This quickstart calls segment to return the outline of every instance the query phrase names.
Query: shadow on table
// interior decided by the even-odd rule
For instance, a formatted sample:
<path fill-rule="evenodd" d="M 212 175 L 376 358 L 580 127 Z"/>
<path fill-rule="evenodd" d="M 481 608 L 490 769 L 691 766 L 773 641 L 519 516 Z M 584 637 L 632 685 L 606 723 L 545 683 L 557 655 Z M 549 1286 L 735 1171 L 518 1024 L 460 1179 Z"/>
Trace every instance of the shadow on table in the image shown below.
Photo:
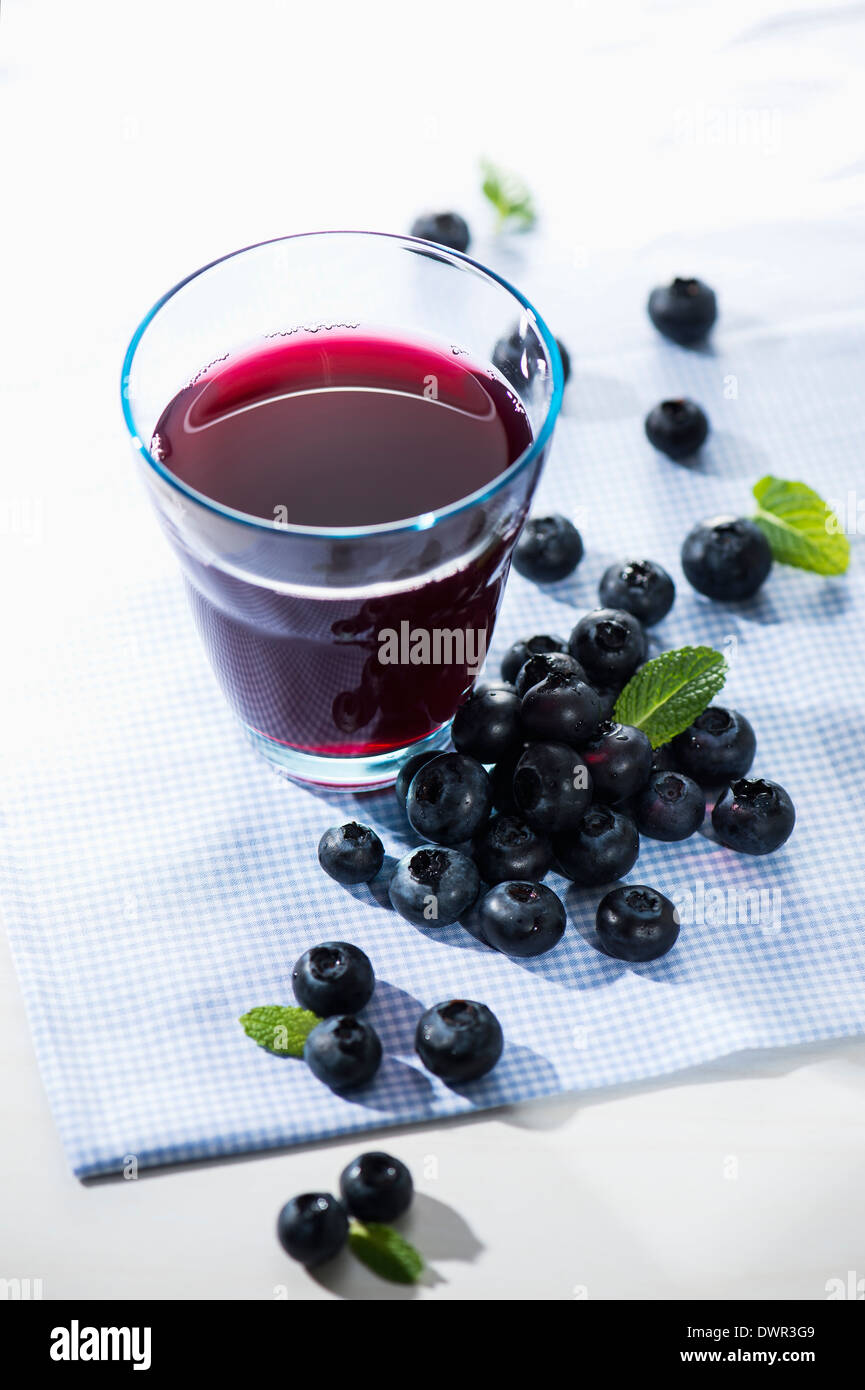
<path fill-rule="evenodd" d="M 448 1205 L 424 1193 L 416 1193 L 412 1206 L 406 1216 L 396 1224 L 401 1234 L 419 1250 L 427 1264 L 417 1285 L 403 1285 L 390 1283 L 376 1276 L 357 1259 L 340 1259 L 309 1272 L 322 1287 L 344 1300 L 403 1301 L 417 1298 L 422 1289 L 447 1282 L 434 1266 L 436 1260 L 453 1260 L 472 1263 L 485 1249 L 462 1216 Z"/>

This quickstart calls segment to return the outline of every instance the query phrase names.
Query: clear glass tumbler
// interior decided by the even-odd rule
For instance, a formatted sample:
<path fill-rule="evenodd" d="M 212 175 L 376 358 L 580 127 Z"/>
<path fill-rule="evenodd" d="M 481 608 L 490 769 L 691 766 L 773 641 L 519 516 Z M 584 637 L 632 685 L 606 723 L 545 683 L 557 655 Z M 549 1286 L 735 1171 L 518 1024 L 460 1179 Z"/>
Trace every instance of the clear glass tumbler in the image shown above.
<path fill-rule="evenodd" d="M 337 230 L 292 236 L 254 245 L 210 264 L 179 283 L 156 304 L 136 330 L 122 366 L 122 405 L 131 440 L 161 525 L 181 564 L 197 626 L 219 682 L 252 742 L 277 769 L 300 781 L 359 789 L 391 783 L 405 755 L 444 745 L 454 711 L 477 677 L 477 650 L 489 645 L 515 543 L 529 506 L 561 403 L 564 375 L 553 335 L 527 300 L 506 281 L 463 255 L 409 237 Z M 176 477 L 150 447 L 155 427 L 169 401 L 206 366 L 226 355 L 295 331 L 326 334 L 335 330 L 386 335 L 461 355 L 501 379 L 520 398 L 533 438 L 518 458 L 486 487 L 442 509 L 379 526 L 311 527 L 242 513 L 213 500 Z M 424 664 L 379 661 L 382 632 L 413 633 L 419 628 L 449 635 Z M 509 341 L 505 377 L 492 362 L 497 342 Z"/>

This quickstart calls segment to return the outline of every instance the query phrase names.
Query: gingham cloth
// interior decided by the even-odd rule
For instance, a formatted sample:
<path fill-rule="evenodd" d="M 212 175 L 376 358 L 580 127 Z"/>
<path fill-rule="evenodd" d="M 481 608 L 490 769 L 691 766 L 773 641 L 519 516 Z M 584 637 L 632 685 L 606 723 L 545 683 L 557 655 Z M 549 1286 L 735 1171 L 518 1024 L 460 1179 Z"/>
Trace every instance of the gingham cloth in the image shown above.
<path fill-rule="evenodd" d="M 748 508 L 750 485 L 765 472 L 806 480 L 838 500 L 855 488 L 865 416 L 861 317 L 847 308 L 795 333 L 766 324 L 719 327 L 711 352 L 687 353 L 656 340 L 641 320 L 631 352 L 578 358 L 538 501 L 577 517 L 588 551 L 574 578 L 546 592 L 512 576 L 491 653 L 494 668 L 510 641 L 538 630 L 567 634 L 581 612 L 596 604 L 598 578 L 610 560 L 631 554 L 653 556 L 673 572 L 679 592 L 672 614 L 653 634 L 653 648 L 704 642 L 726 651 L 732 666 L 723 700 L 746 713 L 758 734 L 755 771 L 787 786 L 799 814 L 794 836 L 780 852 L 762 859 L 736 855 L 702 834 L 671 847 L 645 840 L 630 881 L 649 883 L 684 904 L 685 922 L 673 953 L 650 965 L 632 966 L 604 957 L 590 942 L 598 893 L 547 880 L 565 896 L 570 924 L 560 945 L 546 957 L 518 962 L 488 950 L 460 926 L 417 931 L 389 909 L 384 879 L 348 892 L 316 866 L 316 843 L 325 826 L 357 816 L 376 827 L 393 857 L 414 843 L 391 792 L 358 797 L 305 790 L 280 779 L 250 750 L 224 704 L 192 628 L 179 581 L 148 583 L 90 613 L 43 667 L 22 675 L 22 702 L 40 736 L 10 761 L 4 780 L 0 887 L 42 1074 L 70 1164 L 80 1177 L 115 1170 L 132 1154 L 143 1165 L 232 1154 L 657 1076 L 728 1053 L 856 1033 L 865 1028 L 862 805 L 865 584 L 857 545 L 849 576 L 832 580 L 777 566 L 757 599 L 736 608 L 708 603 L 688 588 L 677 561 L 682 537 L 701 515 Z M 291 1001 L 290 967 L 305 947 L 329 937 L 355 942 L 370 955 L 379 981 L 368 1014 L 384 1041 L 385 1061 L 374 1084 L 351 1099 L 332 1095 L 299 1061 L 268 1055 L 244 1035 L 237 1016 L 256 1005 Z M 461 1090 L 450 1090 L 425 1072 L 413 1052 L 413 1031 L 422 1008 L 455 995 L 483 1000 L 501 1018 L 507 1046 L 493 1074 Z M 644 410 L 671 391 L 703 401 L 715 427 L 698 465 L 678 467 L 653 452 L 641 434 Z M 156 525 L 141 500 L 140 525 Z"/>

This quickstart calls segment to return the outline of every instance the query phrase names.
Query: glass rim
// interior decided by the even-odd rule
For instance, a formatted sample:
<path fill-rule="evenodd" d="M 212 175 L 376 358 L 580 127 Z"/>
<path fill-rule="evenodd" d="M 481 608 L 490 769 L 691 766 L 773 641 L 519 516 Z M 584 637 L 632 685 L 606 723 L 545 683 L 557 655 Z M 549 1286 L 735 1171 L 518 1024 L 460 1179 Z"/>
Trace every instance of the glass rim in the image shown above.
<path fill-rule="evenodd" d="M 135 329 L 124 356 L 121 374 L 121 399 L 124 421 L 133 446 L 156 473 L 174 489 L 220 517 L 267 532 L 282 533 L 333 540 L 348 539 L 370 535 L 431 530 L 442 521 L 481 504 L 497 494 L 542 454 L 549 442 L 563 400 L 564 372 L 557 342 L 547 324 L 528 299 L 504 277 L 465 254 L 423 239 L 395 233 L 346 229 L 332 229 L 289 234 L 252 243 L 216 258 L 184 277 L 157 300 Z M 148 328 L 165 305 L 187 285 L 226 261 L 264 247 L 311 237 L 367 237 L 413 245 L 435 252 L 438 259 L 459 261 L 509 293 L 529 316 L 543 343 L 552 366 L 552 392 L 543 425 L 526 449 L 492 482 L 453 503 L 417 517 L 387 523 L 350 527 L 306 526 L 259 517 L 222 504 L 186 484 L 154 457 L 140 436 L 129 398 L 130 379 L 136 352 Z"/>

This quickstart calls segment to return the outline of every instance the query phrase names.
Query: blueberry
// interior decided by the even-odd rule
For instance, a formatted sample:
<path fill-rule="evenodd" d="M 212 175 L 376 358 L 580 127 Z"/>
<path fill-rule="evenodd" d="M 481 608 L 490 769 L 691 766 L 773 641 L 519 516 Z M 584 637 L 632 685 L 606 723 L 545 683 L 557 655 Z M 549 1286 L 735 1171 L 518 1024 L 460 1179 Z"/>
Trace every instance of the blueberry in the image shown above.
<path fill-rule="evenodd" d="M 480 884 L 478 870 L 467 856 L 453 849 L 431 844 L 410 851 L 399 861 L 389 885 L 390 900 L 395 910 L 407 920 L 417 926 L 439 927 L 452 924 L 469 908 L 478 895 Z"/>
<path fill-rule="evenodd" d="M 344 1014 L 329 1017 L 317 1025 L 308 1035 L 304 1048 L 304 1059 L 316 1077 L 336 1091 L 344 1091 L 365 1085 L 372 1080 L 379 1068 L 382 1057 L 382 1045 L 377 1033 L 370 1024 L 352 1015 Z"/>
<path fill-rule="evenodd" d="M 712 822 L 715 832 L 722 843 L 732 849 L 749 854 L 760 855 L 772 852 L 785 843 L 794 828 L 796 816 L 792 801 L 785 789 L 777 783 L 762 779 L 742 779 L 733 782 L 716 803 L 712 812 Z"/>
<path fill-rule="evenodd" d="M 540 634 L 524 639 L 520 639 L 511 646 L 501 663 L 501 676 L 504 681 L 514 683 L 522 667 L 532 656 L 543 653 L 567 652 L 568 645 L 565 639 L 552 635 Z"/>
<path fill-rule="evenodd" d="M 565 876 L 580 886 L 595 886 L 611 882 L 626 875 L 636 862 L 639 851 L 639 836 L 633 820 L 623 813 L 600 804 L 591 806 L 576 830 L 562 832 L 554 838 L 553 846 L 557 864 Z"/>
<path fill-rule="evenodd" d="M 509 815 L 497 815 L 492 818 L 476 838 L 473 850 L 474 859 L 482 879 L 491 886 L 507 879 L 524 879 L 538 881 L 545 876 L 552 864 L 552 850 L 548 840 L 517 817 Z"/>
<path fill-rule="evenodd" d="M 410 1206 L 413 1196 L 413 1181 L 408 1167 L 400 1160 L 380 1151 L 364 1152 L 344 1169 L 340 1178 L 341 1196 L 350 1213 L 362 1222 L 390 1223 L 402 1215 Z"/>
<path fill-rule="evenodd" d="M 318 848 L 319 865 L 334 879 L 345 886 L 369 881 L 374 878 L 381 868 L 384 857 L 384 848 L 382 842 L 373 830 L 356 822 L 350 822 L 342 826 L 329 828 L 321 837 Z"/>
<path fill-rule="evenodd" d="M 651 961 L 667 953 L 674 945 L 678 937 L 680 924 L 678 911 L 670 900 L 653 888 L 643 885 L 624 885 L 613 889 L 601 900 L 596 913 L 596 927 L 599 940 L 606 953 L 618 959 L 633 962 Z"/>
<path fill-rule="evenodd" d="M 704 521 L 693 528 L 682 545 L 681 558 L 684 573 L 693 587 L 711 599 L 726 601 L 744 600 L 754 595 L 768 576 L 772 566 L 772 555 L 768 541 L 756 524 L 748 519 L 729 516 L 717 516 Z"/>
<path fill-rule="evenodd" d="M 336 1014 L 355 1014 L 365 1007 L 372 996 L 375 984 L 375 976 L 370 960 L 362 950 L 351 943 L 331 941 L 309 948 L 296 962 L 292 974 L 293 991 L 299 1005 L 323 1018 Z"/>
<path fill-rule="evenodd" d="M 502 338 L 496 343 L 492 353 L 492 363 L 510 385 L 518 391 L 523 390 L 537 374 L 539 365 L 543 359 L 538 339 L 532 333 L 524 334 L 518 326 L 507 336 Z"/>
<path fill-rule="evenodd" d="M 705 797 L 703 791 L 695 781 L 680 772 L 670 771 L 654 773 L 644 788 L 634 797 L 633 812 L 640 833 L 657 840 L 672 842 L 686 839 L 696 832 L 705 817 Z"/>
<path fill-rule="evenodd" d="M 565 385 L 569 381 L 571 374 L 571 361 L 569 352 L 561 340 L 557 338 L 556 343 L 561 357 L 563 372 L 563 380 Z"/>
<path fill-rule="evenodd" d="M 514 776 L 514 797 L 522 817 L 537 831 L 549 833 L 576 827 L 590 804 L 592 791 L 591 777 L 585 764 L 572 748 L 560 743 L 536 743 L 528 748 L 518 761 Z"/>
<path fill-rule="evenodd" d="M 651 626 L 662 620 L 671 609 L 675 596 L 674 582 L 666 570 L 654 561 L 644 559 L 622 561 L 609 566 L 602 577 L 599 588 L 600 603 L 606 607 L 629 612 L 645 625 Z"/>
<path fill-rule="evenodd" d="M 425 1067 L 446 1083 L 457 1084 L 474 1080 L 488 1073 L 500 1058 L 503 1048 L 502 1029 L 495 1015 L 483 1004 L 469 1000 L 456 999 L 435 1004 L 424 1013 L 418 1023 L 415 1038 L 415 1047 Z"/>
<path fill-rule="evenodd" d="M 499 813 L 511 816 L 519 816 L 519 811 L 514 797 L 513 786 L 513 781 L 518 761 L 522 754 L 522 750 L 518 754 L 502 760 L 495 765 L 490 774 L 493 798 L 493 805 Z"/>
<path fill-rule="evenodd" d="M 565 930 L 566 916 L 562 902 L 550 888 L 538 882 L 510 880 L 498 883 L 483 897 L 478 910 L 479 924 L 484 937 L 490 946 L 509 956 L 527 958 L 545 953 L 558 944 Z"/>
<path fill-rule="evenodd" d="M 565 743 L 579 744 L 587 739 L 600 721 L 601 702 L 595 690 L 585 682 L 564 671 L 554 671 L 527 692 L 521 703 L 521 718 L 524 731 L 528 739 Z"/>
<path fill-rule="evenodd" d="M 348 1218 L 342 1203 L 330 1193 L 308 1193 L 297 1196 L 286 1203 L 280 1211 L 277 1222 L 277 1235 L 281 1245 L 289 1256 L 308 1267 L 316 1266 L 334 1257 L 345 1245 L 348 1234 Z"/>
<path fill-rule="evenodd" d="M 452 739 L 457 750 L 483 763 L 493 763 L 521 749 L 523 741 L 520 717 L 520 702 L 515 692 L 499 687 L 485 686 L 474 692 L 456 711 L 451 730 Z"/>
<path fill-rule="evenodd" d="M 645 433 L 652 446 L 676 462 L 692 456 L 704 443 L 709 433 L 709 422 L 702 408 L 693 401 L 682 398 L 664 400 L 649 412 L 645 420 Z"/>
<path fill-rule="evenodd" d="M 569 651 L 582 666 L 591 680 L 607 685 L 625 682 L 646 658 L 648 648 L 646 635 L 640 623 L 634 615 L 624 610 L 609 608 L 599 608 L 583 616 L 572 631 L 569 641 Z"/>
<path fill-rule="evenodd" d="M 583 543 L 578 531 L 568 519 L 558 514 L 539 517 L 532 517 L 527 521 L 514 551 L 513 564 L 518 573 L 537 584 L 555 583 L 570 575 L 583 557 Z"/>
<path fill-rule="evenodd" d="M 689 346 L 703 340 L 714 324 L 717 316 L 717 305 L 715 293 L 703 282 L 695 278 L 682 278 L 676 277 L 669 286 L 658 287 L 651 292 L 648 303 L 648 312 L 653 325 L 666 337 L 683 346 Z"/>
<path fill-rule="evenodd" d="M 470 234 L 468 226 L 464 218 L 456 212 L 426 213 L 416 218 L 411 228 L 410 235 L 442 245 L 459 252 L 466 252 L 470 242 Z"/>
<path fill-rule="evenodd" d="M 615 803 L 635 794 L 648 780 L 652 766 L 652 749 L 650 741 L 643 731 L 614 721 L 604 721 L 597 729 L 588 743 L 584 744 L 581 751 L 592 778 L 594 796 L 596 800 Z"/>
<path fill-rule="evenodd" d="M 460 753 L 444 754 L 422 767 L 412 779 L 407 795 L 406 810 L 409 822 L 419 835 L 442 844 L 454 845 L 471 838 L 489 816 L 492 802 L 492 790 L 489 777 L 481 763 Z"/>
<path fill-rule="evenodd" d="M 672 752 L 680 769 L 703 786 L 719 786 L 745 776 L 753 762 L 756 749 L 756 738 L 750 722 L 736 711 L 717 706 L 710 706 L 681 734 L 672 740 Z"/>
<path fill-rule="evenodd" d="M 413 777 L 418 770 L 434 758 L 442 755 L 441 749 L 430 752 L 419 753 L 411 756 L 401 765 L 395 784 L 395 792 L 400 805 L 405 809 L 408 788 Z"/>
<path fill-rule="evenodd" d="M 554 672 L 564 672 L 580 680 L 586 680 L 585 674 L 575 659 L 565 652 L 539 653 L 529 658 L 521 668 L 516 678 L 515 692 L 521 700 L 531 688 L 539 683 L 548 675 Z"/>

